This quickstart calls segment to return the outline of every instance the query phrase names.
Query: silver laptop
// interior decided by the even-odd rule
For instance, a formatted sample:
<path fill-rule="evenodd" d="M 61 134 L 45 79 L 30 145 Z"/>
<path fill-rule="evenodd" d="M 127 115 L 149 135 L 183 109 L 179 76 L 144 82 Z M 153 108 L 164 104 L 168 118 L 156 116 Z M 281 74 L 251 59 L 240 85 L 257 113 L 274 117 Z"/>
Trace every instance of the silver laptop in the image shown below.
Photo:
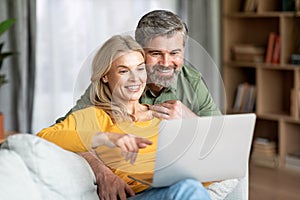
<path fill-rule="evenodd" d="M 135 180 L 154 187 L 159 187 L 168 186 L 176 182 L 186 178 L 192 178 L 197 179 L 202 182 L 218 181 L 228 179 L 237 178 L 241 178 L 245 176 L 247 172 L 250 151 L 256 118 L 255 114 L 235 114 L 229 115 L 189 118 L 190 119 L 163 120 L 160 125 L 158 142 L 155 165 L 154 174 L 148 174 L 133 176 L 129 177 Z"/>

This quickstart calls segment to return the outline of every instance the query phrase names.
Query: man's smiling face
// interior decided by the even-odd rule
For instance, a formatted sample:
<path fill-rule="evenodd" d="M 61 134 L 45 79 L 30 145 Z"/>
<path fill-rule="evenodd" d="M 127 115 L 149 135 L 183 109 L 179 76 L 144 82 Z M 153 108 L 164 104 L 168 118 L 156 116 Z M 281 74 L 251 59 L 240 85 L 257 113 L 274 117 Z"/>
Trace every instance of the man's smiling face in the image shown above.
<path fill-rule="evenodd" d="M 146 65 L 148 77 L 148 81 L 147 81 L 150 85 L 153 84 L 159 87 L 170 87 L 176 79 L 178 74 L 182 67 L 183 63 L 184 50 L 183 41 L 183 36 L 181 32 L 178 32 L 171 36 L 159 36 L 149 40 L 145 45 L 144 49 L 146 56 Z"/>

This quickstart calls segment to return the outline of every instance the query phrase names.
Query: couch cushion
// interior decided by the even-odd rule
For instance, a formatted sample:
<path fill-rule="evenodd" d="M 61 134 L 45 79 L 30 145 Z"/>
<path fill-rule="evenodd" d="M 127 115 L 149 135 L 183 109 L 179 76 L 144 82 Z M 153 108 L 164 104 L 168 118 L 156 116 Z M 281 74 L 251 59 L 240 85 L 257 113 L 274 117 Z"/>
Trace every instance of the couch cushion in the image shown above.
<path fill-rule="evenodd" d="M 20 156 L 15 153 L 15 152 L 4 149 L 0 150 L 0 199 L 18 200 L 19 199 L 28 199 L 35 200 L 40 199 L 40 194 L 36 185 L 31 178 L 30 172 L 23 161 Z"/>
<path fill-rule="evenodd" d="M 29 170 L 32 179 L 36 184 L 42 196 L 42 199 L 57 199 L 55 200 L 64 199 L 98 199 L 95 182 L 95 178 L 91 169 L 85 160 L 81 157 L 74 153 L 64 150 L 56 145 L 34 135 L 26 134 L 18 134 L 8 137 L 6 141 L 1 147 L 13 151 L 21 157 Z"/>
<path fill-rule="evenodd" d="M 212 200 L 223 200 L 233 191 L 234 191 L 237 186 L 239 182 L 239 180 L 237 179 L 229 179 L 220 182 L 216 182 L 207 187 L 208 191 L 208 192 Z"/>

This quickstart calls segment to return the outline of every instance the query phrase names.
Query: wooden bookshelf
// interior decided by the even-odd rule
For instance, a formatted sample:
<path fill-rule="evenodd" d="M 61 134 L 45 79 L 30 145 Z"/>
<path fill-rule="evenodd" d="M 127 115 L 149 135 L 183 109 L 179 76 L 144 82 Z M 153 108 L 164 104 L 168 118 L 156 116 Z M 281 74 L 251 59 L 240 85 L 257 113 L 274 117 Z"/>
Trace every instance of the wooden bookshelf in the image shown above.
<path fill-rule="evenodd" d="M 300 65 L 292 65 L 290 59 L 292 54 L 299 53 L 300 43 L 300 11 L 281 11 L 281 4 L 282 0 L 256 0 L 257 3 L 254 11 L 244 11 L 244 2 L 248 0 L 227 0 L 222 2 L 222 75 L 226 92 L 225 106 L 228 113 L 235 113 L 234 108 L 238 86 L 246 82 L 256 87 L 256 102 L 254 111 L 257 115 L 256 127 L 254 137 L 261 137 L 266 138 L 276 143 L 276 151 L 279 163 L 278 168 L 285 168 L 286 156 L 294 152 L 300 152 L 300 93 Z M 235 61 L 232 49 L 235 46 L 240 44 L 261 46 L 265 47 L 265 53 L 267 53 L 268 40 L 270 32 L 273 32 L 280 36 L 279 64 L 262 62 L 244 61 Z"/>

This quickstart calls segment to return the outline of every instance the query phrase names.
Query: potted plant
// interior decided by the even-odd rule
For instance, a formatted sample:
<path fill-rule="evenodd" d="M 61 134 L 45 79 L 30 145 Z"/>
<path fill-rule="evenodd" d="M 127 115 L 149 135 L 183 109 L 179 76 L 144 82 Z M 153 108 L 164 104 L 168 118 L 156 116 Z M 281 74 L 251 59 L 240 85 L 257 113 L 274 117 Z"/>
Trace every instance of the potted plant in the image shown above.
<path fill-rule="evenodd" d="M 14 53 L 12 52 L 2 52 L 3 46 L 4 46 L 4 42 L 3 42 L 1 43 L 0 44 L 0 87 L 7 82 L 7 80 L 4 73 L 3 75 L 1 72 L 3 61 L 3 60 L 9 56 L 10 56 Z M 8 19 L 0 23 L 0 36 L 6 31 L 10 28 L 11 25 L 15 23 L 15 19 Z"/>
<path fill-rule="evenodd" d="M 6 83 L 7 81 L 5 74 L 2 74 L 1 72 L 3 64 L 3 60 L 8 57 L 15 53 L 11 52 L 3 52 L 3 50 L 4 42 L 1 42 L 0 45 L 0 87 L 1 89 L 2 85 Z M 15 19 L 7 19 L 0 23 L 0 36 L 5 32 L 15 23 Z M 4 119 L 3 115 L 0 110 L 0 141 L 4 139 Z"/>

